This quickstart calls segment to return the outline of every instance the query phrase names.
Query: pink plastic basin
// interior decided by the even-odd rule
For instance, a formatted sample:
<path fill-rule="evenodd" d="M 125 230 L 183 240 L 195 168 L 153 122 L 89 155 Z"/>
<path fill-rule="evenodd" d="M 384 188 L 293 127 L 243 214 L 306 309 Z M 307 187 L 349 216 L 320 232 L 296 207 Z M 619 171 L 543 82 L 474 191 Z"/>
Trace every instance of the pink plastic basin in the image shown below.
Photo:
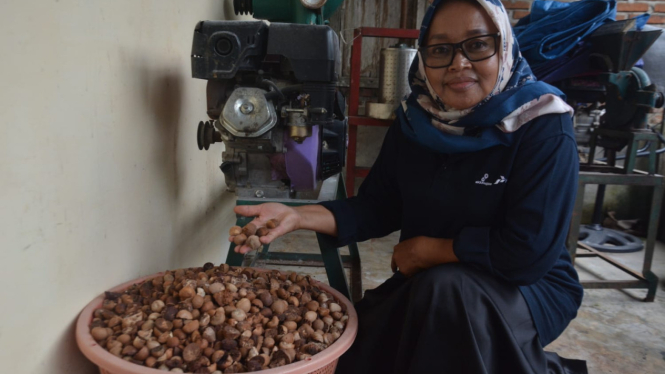
<path fill-rule="evenodd" d="M 344 332 L 335 343 L 323 351 L 305 360 L 277 368 L 265 370 L 258 372 L 264 374 L 334 374 L 339 357 L 350 348 L 357 335 L 358 323 L 357 315 L 352 303 L 341 294 L 329 286 L 320 282 L 311 281 L 320 288 L 333 295 L 335 299 L 346 304 L 349 318 Z M 131 363 L 115 356 L 103 348 L 92 338 L 89 327 L 95 310 L 101 307 L 105 294 L 101 294 L 85 307 L 78 318 L 76 326 L 76 338 L 79 348 L 85 356 L 99 367 L 101 374 L 158 374 L 166 372 Z M 122 292 L 133 285 L 165 274 L 159 273 L 131 281 L 111 289 L 112 292 Z"/>

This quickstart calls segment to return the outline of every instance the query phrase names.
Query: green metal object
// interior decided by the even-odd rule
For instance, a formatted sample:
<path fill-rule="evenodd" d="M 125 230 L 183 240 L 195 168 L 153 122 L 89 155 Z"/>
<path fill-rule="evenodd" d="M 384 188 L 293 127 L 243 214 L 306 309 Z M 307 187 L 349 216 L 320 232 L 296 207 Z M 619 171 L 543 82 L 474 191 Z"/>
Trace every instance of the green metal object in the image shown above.
<path fill-rule="evenodd" d="M 344 0 L 244 0 L 237 0 L 234 2 L 236 14 L 251 14 L 258 19 L 264 19 L 273 22 L 294 23 L 301 24 L 324 25 L 337 10 Z M 317 9 L 310 9 L 303 4 L 324 4 Z"/>
<path fill-rule="evenodd" d="M 599 76 L 601 83 L 605 84 L 607 91 L 607 113 L 605 127 L 611 129 L 623 129 L 628 123 L 632 129 L 645 129 L 648 125 L 648 116 L 654 108 L 659 108 L 662 104 L 662 95 L 658 90 L 656 86 L 652 84 L 647 74 L 641 69 L 634 67 L 630 70 L 617 73 L 606 73 Z"/>
<path fill-rule="evenodd" d="M 325 267 L 329 283 L 335 289 L 354 302 L 359 301 L 362 296 L 362 288 L 360 258 L 357 243 L 349 243 L 349 256 L 341 256 L 338 249 L 329 237 L 317 233 L 317 238 L 321 254 L 311 254 L 287 252 L 269 253 L 269 245 L 264 245 L 262 252 L 257 254 L 249 266 L 253 266 L 258 263 L 274 265 L 291 266 Z M 237 205 L 257 205 L 272 202 L 277 202 L 289 206 L 303 206 L 317 203 L 317 201 L 256 199 L 237 200 Z M 226 260 L 226 264 L 233 266 L 243 266 L 244 255 L 234 252 L 235 244 L 231 242 Z M 342 178 L 340 175 L 335 198 L 338 200 L 346 198 L 346 189 Z M 237 216 L 236 226 L 244 226 L 253 220 L 254 218 Z M 344 268 L 351 268 L 351 290 L 349 286 Z"/>
<path fill-rule="evenodd" d="M 612 168 L 612 172 L 619 170 L 624 174 L 630 174 L 634 173 L 636 164 L 638 150 L 640 143 L 649 142 L 649 160 L 646 171 L 650 175 L 656 174 L 656 158 L 657 160 L 656 148 L 659 143 L 659 139 L 655 133 L 651 131 L 643 130 L 625 131 L 604 129 L 600 128 L 593 131 L 590 141 L 589 147 L 589 153 L 588 160 L 595 160 L 599 140 L 597 138 L 602 137 L 612 139 L 620 139 L 627 143 L 627 149 L 625 153 L 626 157 L 622 168 Z"/>
<path fill-rule="evenodd" d="M 574 263 L 577 258 L 595 257 L 600 259 L 622 271 L 634 280 L 611 280 L 581 281 L 582 286 L 587 289 L 603 288 L 608 289 L 617 289 L 638 288 L 648 290 L 644 301 L 653 302 L 654 300 L 659 281 L 657 277 L 651 270 L 653 260 L 658 224 L 664 189 L 663 176 L 642 174 L 632 175 L 624 174 L 619 170 L 615 173 L 598 172 L 601 168 L 582 165 L 579 177 L 578 193 L 568 238 L 568 249 Z M 585 186 L 589 184 L 618 185 L 638 185 L 649 186 L 653 187 L 652 203 L 650 212 L 642 271 L 633 270 L 613 257 L 586 247 L 578 241 Z"/>
<path fill-rule="evenodd" d="M 636 130 L 632 132 L 598 129 L 592 136 L 589 163 L 580 165 L 580 171 L 578 181 L 578 189 L 567 242 L 567 247 L 574 264 L 576 257 L 594 257 L 599 258 L 621 270 L 625 273 L 634 278 L 634 280 L 608 280 L 586 281 L 581 282 L 584 288 L 608 288 L 615 289 L 638 288 L 647 289 L 647 295 L 644 300 L 650 302 L 654 301 L 659 279 L 651 270 L 665 185 L 665 178 L 661 175 L 656 174 L 656 158 L 655 150 L 659 140 L 653 132 L 649 132 Z M 652 187 L 652 199 L 648 225 L 644 259 L 641 273 L 630 268 L 611 257 L 587 247 L 578 242 L 581 222 L 585 190 L 586 186 L 591 184 L 602 185 L 623 185 L 646 186 Z M 593 163 L 598 135 L 613 138 L 625 138 L 628 143 L 627 157 L 623 167 L 619 167 L 611 164 L 603 164 Z M 639 142 L 651 142 L 649 163 L 647 172 L 635 170 L 635 158 Z M 582 247 L 587 252 L 578 252 L 578 247 Z"/>

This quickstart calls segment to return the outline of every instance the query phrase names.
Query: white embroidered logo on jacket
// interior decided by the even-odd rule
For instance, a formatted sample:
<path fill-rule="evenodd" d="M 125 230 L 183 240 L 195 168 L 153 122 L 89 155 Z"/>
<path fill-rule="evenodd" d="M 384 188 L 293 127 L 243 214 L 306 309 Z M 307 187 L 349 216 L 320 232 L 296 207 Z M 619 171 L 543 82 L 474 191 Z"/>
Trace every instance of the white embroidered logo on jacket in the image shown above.
<path fill-rule="evenodd" d="M 487 181 L 488 177 L 489 179 L 489 174 L 484 174 L 484 175 L 481 179 L 481 180 L 475 182 L 475 184 L 478 184 L 488 186 L 496 185 L 500 184 L 507 183 L 507 179 L 505 177 L 501 175 L 494 183 L 488 182 Z"/>

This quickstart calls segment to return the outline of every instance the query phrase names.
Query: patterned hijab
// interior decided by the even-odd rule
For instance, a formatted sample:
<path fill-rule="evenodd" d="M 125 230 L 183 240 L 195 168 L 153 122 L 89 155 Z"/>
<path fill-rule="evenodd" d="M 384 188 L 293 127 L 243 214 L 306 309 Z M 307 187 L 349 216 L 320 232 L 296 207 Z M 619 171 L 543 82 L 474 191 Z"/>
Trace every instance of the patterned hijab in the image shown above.
<path fill-rule="evenodd" d="M 437 152 L 446 153 L 456 153 L 477 151 L 501 144 L 507 146 L 512 144 L 513 133 L 526 123 L 539 116 L 555 113 L 572 115 L 573 111 L 565 102 L 563 94 L 557 89 L 543 82 L 537 82 L 527 62 L 522 58 L 505 9 L 499 0 L 476 0 L 487 11 L 500 33 L 498 78 L 492 91 L 486 98 L 472 108 L 457 110 L 446 106 L 435 92 L 427 78 L 420 53 L 416 56 L 410 70 L 409 79 L 412 92 L 403 102 L 397 113 L 403 132 L 411 139 Z M 419 46 L 425 45 L 428 30 L 437 9 L 445 0 L 434 0 L 424 17 L 418 42 Z"/>

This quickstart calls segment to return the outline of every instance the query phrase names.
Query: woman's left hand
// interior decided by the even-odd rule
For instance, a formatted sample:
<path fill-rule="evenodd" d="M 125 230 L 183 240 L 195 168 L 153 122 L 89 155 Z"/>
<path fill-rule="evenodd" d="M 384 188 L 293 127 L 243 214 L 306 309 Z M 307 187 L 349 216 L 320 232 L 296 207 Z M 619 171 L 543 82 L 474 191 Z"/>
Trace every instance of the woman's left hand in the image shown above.
<path fill-rule="evenodd" d="M 453 251 L 453 241 L 449 239 L 432 238 L 423 236 L 419 236 L 404 241 L 395 246 L 392 258 L 391 265 L 393 272 L 399 272 L 408 277 L 410 277 L 421 271 L 444 263 L 455 262 L 459 262 Z"/>

